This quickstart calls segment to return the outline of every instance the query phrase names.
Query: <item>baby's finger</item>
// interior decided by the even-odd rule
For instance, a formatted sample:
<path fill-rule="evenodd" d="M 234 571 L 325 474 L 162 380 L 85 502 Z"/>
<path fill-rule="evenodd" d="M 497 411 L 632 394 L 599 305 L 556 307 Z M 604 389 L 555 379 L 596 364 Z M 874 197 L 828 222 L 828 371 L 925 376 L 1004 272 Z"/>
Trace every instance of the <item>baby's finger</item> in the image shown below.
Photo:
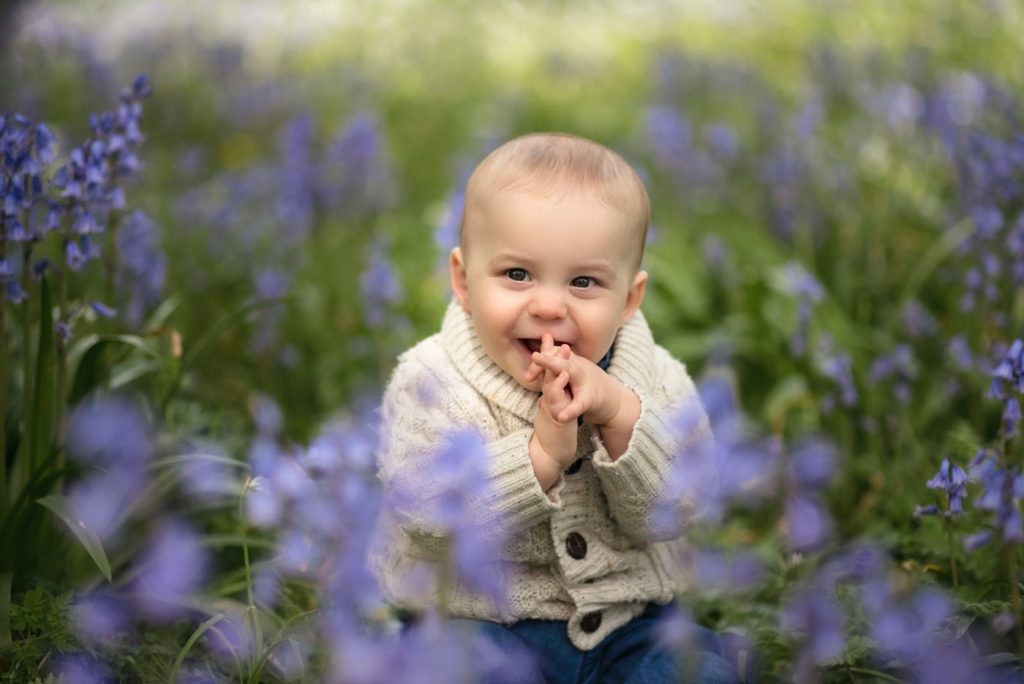
<path fill-rule="evenodd" d="M 524 376 L 527 382 L 532 382 L 544 372 L 544 369 L 539 366 L 531 361 L 531 362 L 524 374 Z"/>
<path fill-rule="evenodd" d="M 554 345 L 554 341 L 552 336 L 548 333 L 543 333 L 541 340 L 541 352 L 546 354 L 550 353 Z"/>
<path fill-rule="evenodd" d="M 545 369 L 558 372 L 571 370 L 570 369 L 568 360 L 559 356 L 546 355 L 540 352 L 534 352 L 531 358 L 532 363 L 537 365 Z"/>
<path fill-rule="evenodd" d="M 585 402 L 581 398 L 576 397 L 563 409 L 559 413 L 557 417 L 560 422 L 567 422 L 575 419 L 584 414 L 586 410 Z"/>
<path fill-rule="evenodd" d="M 569 345 L 563 343 L 560 347 L 558 351 L 559 356 L 564 359 L 569 359 L 571 355 L 571 349 Z"/>

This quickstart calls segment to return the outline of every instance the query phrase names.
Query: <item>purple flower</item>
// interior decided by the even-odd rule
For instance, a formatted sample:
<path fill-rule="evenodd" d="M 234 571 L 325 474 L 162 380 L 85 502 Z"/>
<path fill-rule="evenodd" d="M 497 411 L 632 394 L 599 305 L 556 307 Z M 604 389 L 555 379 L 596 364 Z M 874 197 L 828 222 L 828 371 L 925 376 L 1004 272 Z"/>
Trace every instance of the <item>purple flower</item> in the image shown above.
<path fill-rule="evenodd" d="M 812 550 L 822 547 L 831 531 L 831 520 L 821 504 L 816 498 L 801 494 L 794 494 L 787 499 L 785 504 L 784 525 L 790 547 L 796 550 L 805 551 Z"/>
<path fill-rule="evenodd" d="M 111 470 L 97 472 L 75 483 L 70 487 L 68 495 L 83 525 L 97 535 L 101 541 L 107 542 L 117 537 L 129 511 L 136 503 L 147 481 L 145 469 L 135 464 L 114 465 Z"/>
<path fill-rule="evenodd" d="M 1010 439 L 1016 436 L 1018 433 L 1017 427 L 1021 420 L 1021 409 L 1018 401 L 1016 397 L 1011 397 L 1006 400 L 1002 418 L 1004 438 Z"/>
<path fill-rule="evenodd" d="M 959 466 L 951 463 L 948 458 L 944 458 L 936 475 L 927 482 L 926 486 L 930 489 L 938 489 L 944 491 L 948 496 L 949 503 L 946 515 L 956 516 L 963 515 L 963 502 L 966 497 L 966 486 L 970 479 L 966 472 Z"/>
<path fill-rule="evenodd" d="M 447 534 L 453 543 L 452 559 L 460 579 L 478 591 L 485 592 L 495 600 L 503 601 L 503 588 L 498 580 L 497 567 L 501 557 L 499 549 L 505 535 L 504 520 L 489 513 L 494 510 L 490 502 L 495 494 L 486 469 L 488 454 L 482 437 L 476 430 L 462 429 L 448 434 L 427 462 L 420 468 L 395 482 L 391 504 L 401 518 L 407 510 L 416 511 L 416 515 L 440 534 Z"/>
<path fill-rule="evenodd" d="M 804 490 L 820 489 L 830 482 L 837 470 L 837 455 L 835 447 L 826 441 L 809 439 L 798 444 L 791 455 L 789 461 L 789 476 L 794 485 Z"/>
<path fill-rule="evenodd" d="M 382 326 L 386 323 L 389 310 L 393 307 L 402 303 L 404 299 L 404 292 L 397 273 L 387 256 L 389 240 L 381 235 L 371 245 L 366 268 L 359 279 L 367 320 L 372 326 Z"/>
<path fill-rule="evenodd" d="M 810 585 L 799 589 L 787 603 L 781 615 L 781 626 L 783 630 L 793 633 L 800 637 L 802 644 L 795 666 L 797 681 L 809 681 L 816 666 L 834 658 L 840 654 L 845 644 L 843 615 L 833 596 L 833 587 Z"/>
<path fill-rule="evenodd" d="M 990 374 L 993 380 L 992 389 L 992 394 L 995 398 L 1006 399 L 1009 391 L 1024 393 L 1024 341 L 1018 338 L 1011 345 L 1002 359 L 996 365 Z"/>
<path fill-rule="evenodd" d="M 111 673 L 109 669 L 103 662 L 96 660 L 94 656 L 81 653 L 59 653 L 49 668 L 50 672 L 58 677 L 60 681 L 70 684 L 104 684 L 110 681 Z"/>
<path fill-rule="evenodd" d="M 117 311 L 111 308 L 102 302 L 96 301 L 90 302 L 90 306 L 95 313 L 104 318 L 110 319 L 116 315 Z"/>
<path fill-rule="evenodd" d="M 147 310 L 156 304 L 161 298 L 166 278 L 166 258 L 159 245 L 158 231 L 152 221 L 142 212 L 136 210 L 123 220 L 116 233 L 117 251 L 119 258 L 116 282 L 120 291 L 128 293 L 128 301 L 124 308 L 125 320 L 133 327 L 140 325 Z"/>
<path fill-rule="evenodd" d="M 78 635 L 84 640 L 95 643 L 111 642 L 120 634 L 128 631 L 131 626 L 129 609 L 122 598 L 97 592 L 76 599 L 69 609 L 69 623 Z"/>
<path fill-rule="evenodd" d="M 206 576 L 208 564 L 208 553 L 194 532 L 183 523 L 171 520 L 163 523 L 156 531 L 137 563 L 138 573 L 132 583 L 132 587 L 139 611 L 143 616 L 159 621 L 168 621 L 186 613 L 190 606 L 190 600 L 200 588 Z"/>
<path fill-rule="evenodd" d="M 152 438 L 148 422 L 140 409 L 136 404 L 124 397 L 114 396 L 88 398 L 76 406 L 69 419 L 67 443 L 69 455 L 80 461 L 114 469 L 148 463 L 152 453 Z"/>

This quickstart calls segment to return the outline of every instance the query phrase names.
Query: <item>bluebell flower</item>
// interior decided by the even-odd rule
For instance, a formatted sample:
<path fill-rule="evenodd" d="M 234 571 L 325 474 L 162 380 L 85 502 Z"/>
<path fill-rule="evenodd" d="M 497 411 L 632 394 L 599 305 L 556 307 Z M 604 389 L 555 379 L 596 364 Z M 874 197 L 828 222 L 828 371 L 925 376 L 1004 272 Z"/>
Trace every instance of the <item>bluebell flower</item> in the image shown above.
<path fill-rule="evenodd" d="M 783 525 L 789 546 L 795 550 L 804 551 L 814 550 L 822 547 L 827 540 L 832 528 L 831 519 L 820 502 L 816 497 L 801 493 L 789 495 L 785 503 Z"/>
<path fill-rule="evenodd" d="M 660 167 L 678 178 L 684 178 L 692 146 L 690 124 L 684 113 L 673 107 L 665 105 L 650 107 L 646 114 L 646 125 L 650 145 L 657 163 Z"/>
<path fill-rule="evenodd" d="M 387 321 L 390 310 L 404 301 L 404 292 L 398 274 L 388 258 L 389 238 L 379 235 L 371 245 L 366 267 L 360 278 L 360 288 L 364 303 L 364 311 L 370 325 L 377 327 L 383 326 Z"/>
<path fill-rule="evenodd" d="M 932 335 L 938 330 L 938 323 L 926 308 L 917 300 L 908 300 L 904 305 L 901 311 L 901 315 L 904 328 L 910 337 L 915 338 Z"/>
<path fill-rule="evenodd" d="M 102 684 L 111 681 L 112 673 L 109 667 L 101 660 L 91 654 L 81 653 L 67 653 L 59 652 L 48 666 L 49 674 L 57 681 L 66 682 L 70 684 Z"/>
<path fill-rule="evenodd" d="M 1008 398 L 1008 392 L 1024 393 L 1024 341 L 1018 338 L 1012 343 L 1004 356 L 991 371 L 992 383 L 992 394 L 995 398 L 1004 399 Z"/>
<path fill-rule="evenodd" d="M 86 399 L 77 405 L 68 419 L 67 449 L 70 456 L 78 461 L 112 469 L 131 465 L 148 463 L 153 453 L 153 439 L 148 421 L 137 404 L 121 396 L 114 395 Z"/>
<path fill-rule="evenodd" d="M 812 681 L 816 667 L 839 656 L 845 644 L 845 619 L 834 597 L 832 587 L 812 584 L 797 590 L 786 604 L 781 616 L 781 629 L 799 637 L 802 643 L 794 667 L 795 681 Z"/>
<path fill-rule="evenodd" d="M 107 319 L 112 318 L 118 314 L 116 310 L 99 301 L 90 302 L 90 306 L 95 313 L 100 316 Z"/>
<path fill-rule="evenodd" d="M 193 597 L 201 588 L 209 566 L 209 555 L 194 531 L 182 522 L 169 520 L 159 526 L 137 562 L 137 572 L 131 584 L 139 613 L 145 617 L 158 621 L 169 621 L 184 615 L 190 610 Z"/>
<path fill-rule="evenodd" d="M 739 151 L 739 139 L 732 127 L 727 124 L 719 123 L 708 125 L 706 130 L 706 134 L 712 150 L 720 159 L 731 160 L 735 159 Z"/>
<path fill-rule="evenodd" d="M 146 312 L 162 298 L 167 269 L 166 257 L 160 246 L 158 231 L 152 221 L 142 211 L 134 211 L 123 219 L 116 232 L 116 241 L 118 257 L 118 270 L 114 277 L 120 291 L 127 294 L 128 300 L 124 307 L 124 319 L 133 327 L 140 325 Z"/>
<path fill-rule="evenodd" d="M 959 466 L 950 462 L 949 458 L 944 458 L 937 473 L 925 485 L 930 489 L 938 489 L 944 491 L 948 497 L 948 506 L 946 514 L 955 518 L 963 514 L 963 502 L 966 497 L 966 484 L 971 481 L 967 473 Z"/>
<path fill-rule="evenodd" d="M 804 491 L 820 489 L 830 482 L 837 470 L 838 460 L 836 448 L 831 443 L 818 439 L 805 439 L 795 447 L 789 458 L 788 469 L 789 478 L 794 485 Z"/>
<path fill-rule="evenodd" d="M 123 598 L 100 591 L 95 591 L 90 594 L 78 597 L 69 608 L 69 624 L 78 636 L 88 643 L 99 644 L 112 641 L 120 634 L 128 631 L 132 628 L 130 609 Z"/>
<path fill-rule="evenodd" d="M 1017 397 L 1011 397 L 1006 400 L 1002 417 L 1002 428 L 1004 437 L 1008 439 L 1015 437 L 1018 433 L 1018 425 L 1021 420 L 1021 409 Z"/>

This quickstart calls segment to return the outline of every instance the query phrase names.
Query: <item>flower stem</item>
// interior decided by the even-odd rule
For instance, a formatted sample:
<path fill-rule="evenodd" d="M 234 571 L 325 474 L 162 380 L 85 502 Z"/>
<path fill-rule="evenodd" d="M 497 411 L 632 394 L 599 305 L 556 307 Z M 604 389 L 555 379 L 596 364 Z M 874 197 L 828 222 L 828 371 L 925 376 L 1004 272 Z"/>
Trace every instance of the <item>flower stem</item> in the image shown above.
<path fill-rule="evenodd" d="M 1021 596 L 1018 579 L 1017 552 L 1017 547 L 1014 545 L 1008 545 L 1007 549 L 1009 557 L 1008 562 L 1011 593 L 1011 601 L 1014 613 L 1015 625 L 1015 630 L 1017 638 L 1018 653 L 1024 660 L 1024 629 L 1022 629 L 1021 620 L 1022 615 Z"/>
<path fill-rule="evenodd" d="M 958 575 L 957 570 L 954 537 L 953 520 L 947 517 L 946 524 L 948 536 L 950 564 L 953 588 L 955 591 L 958 587 Z"/>
<path fill-rule="evenodd" d="M 0 293 L 0 516 L 6 517 L 8 502 L 8 486 L 6 464 L 6 425 L 8 368 L 6 319 L 6 304 L 2 293 Z M 4 255 L 4 245 L 0 240 L 0 260 Z"/>
<path fill-rule="evenodd" d="M 65 342 L 58 335 L 55 340 L 56 352 L 57 371 L 54 407 L 53 437 L 55 442 L 62 445 L 64 441 L 64 423 L 67 377 Z M 66 323 L 69 280 L 71 275 L 66 263 L 60 270 L 60 280 L 58 300 L 59 321 Z M 58 449 L 55 465 L 59 470 L 63 465 L 63 449 Z M 62 249 L 62 254 L 66 251 Z"/>
<path fill-rule="evenodd" d="M 30 291 L 30 278 L 29 274 L 31 250 L 31 243 L 26 243 L 22 253 L 22 268 L 21 272 L 22 288 L 26 294 L 22 306 L 21 352 L 23 364 L 23 402 L 22 406 L 23 426 L 22 434 L 27 436 L 28 414 L 32 406 L 34 371 L 32 360 L 31 337 L 31 314 L 30 309 L 31 297 L 27 296 Z M 25 445 L 29 442 L 23 438 Z"/>

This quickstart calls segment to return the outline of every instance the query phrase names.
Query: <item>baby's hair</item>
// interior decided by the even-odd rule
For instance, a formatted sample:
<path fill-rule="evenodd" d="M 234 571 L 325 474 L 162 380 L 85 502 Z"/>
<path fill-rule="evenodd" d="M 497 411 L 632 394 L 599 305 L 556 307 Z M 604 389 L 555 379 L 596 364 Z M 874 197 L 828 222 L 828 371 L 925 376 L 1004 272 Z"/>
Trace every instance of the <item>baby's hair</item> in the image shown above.
<path fill-rule="evenodd" d="M 603 145 L 579 136 L 563 133 L 532 133 L 508 141 L 490 153 L 475 169 L 468 181 L 460 230 L 460 244 L 467 250 L 467 226 L 470 213 L 482 209 L 488 198 L 503 190 L 513 190 L 546 197 L 558 194 L 586 193 L 608 206 L 622 211 L 627 229 L 633 232 L 636 251 L 635 268 L 640 267 L 650 216 L 650 207 L 648 195 L 638 175 L 621 156 Z"/>

